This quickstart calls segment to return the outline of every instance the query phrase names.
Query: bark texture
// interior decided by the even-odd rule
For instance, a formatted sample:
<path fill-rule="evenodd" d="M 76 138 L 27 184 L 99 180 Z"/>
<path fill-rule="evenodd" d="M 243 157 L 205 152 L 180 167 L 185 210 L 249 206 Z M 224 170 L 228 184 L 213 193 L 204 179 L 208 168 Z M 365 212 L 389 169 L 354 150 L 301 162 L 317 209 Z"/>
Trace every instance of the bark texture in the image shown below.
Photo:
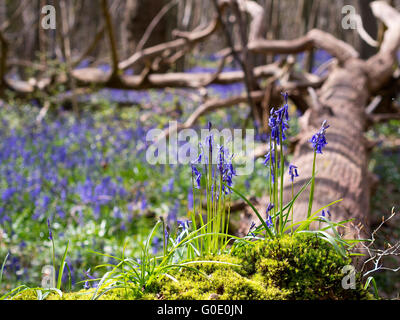
<path fill-rule="evenodd" d="M 323 121 L 327 120 L 329 126 L 326 136 L 328 143 L 322 154 L 317 155 L 316 167 L 317 171 L 313 207 L 313 212 L 330 203 L 339 199 L 343 200 L 329 208 L 334 221 L 354 219 L 353 224 L 341 232 L 348 238 L 357 238 L 358 232 L 354 225 L 363 225 L 363 236 L 368 234 L 369 209 L 372 178 L 368 170 L 368 144 L 364 134 L 368 120 L 366 110 L 370 99 L 390 81 L 397 62 L 396 53 L 400 45 L 400 13 L 383 1 L 376 1 L 371 4 L 373 15 L 381 20 L 387 27 L 379 52 L 367 60 L 360 59 L 358 53 L 350 46 L 330 36 L 326 36 L 318 30 L 311 30 L 303 38 L 292 40 L 274 40 L 256 39 L 248 45 L 254 50 L 260 52 L 297 52 L 309 47 L 322 47 L 338 60 L 338 64 L 332 68 L 327 79 L 315 95 L 309 108 L 300 120 L 301 130 L 292 161 L 299 169 L 300 177 L 295 181 L 294 190 L 295 194 L 312 176 L 313 151 L 309 141 L 314 133 L 318 131 Z M 307 216 L 309 197 L 309 188 L 297 200 L 294 207 L 294 221 L 303 220 Z M 257 220 L 249 211 L 243 214 L 241 233 L 247 233 L 252 220 Z M 289 202 L 292 196 L 291 183 L 288 175 L 285 171 L 284 203 Z M 264 211 L 269 202 L 268 196 L 260 200 L 259 209 Z"/>
<path fill-rule="evenodd" d="M 317 131 L 325 119 L 330 126 L 327 130 L 326 136 L 328 144 L 323 150 L 323 155 L 317 153 L 315 187 L 315 194 L 312 212 L 338 199 L 344 199 L 330 208 L 332 218 L 336 221 L 354 218 L 356 223 L 367 223 L 370 199 L 370 188 L 369 175 L 367 167 L 368 161 L 364 132 L 366 127 L 366 116 L 365 109 L 369 96 L 367 85 L 368 78 L 363 63 L 357 60 L 352 60 L 343 67 L 333 71 L 323 86 L 317 92 L 319 106 L 315 109 L 311 109 L 304 115 L 302 131 L 299 142 L 295 149 L 293 162 L 299 169 L 300 175 L 299 180 L 295 181 L 294 187 L 295 193 L 305 184 L 312 175 L 313 152 L 310 140 L 313 133 Z M 304 192 L 295 203 L 295 221 L 306 219 L 307 213 L 309 192 Z M 285 172 L 285 202 L 289 202 L 291 197 L 291 183 Z M 345 230 L 349 236 L 355 236 L 351 230 Z"/>

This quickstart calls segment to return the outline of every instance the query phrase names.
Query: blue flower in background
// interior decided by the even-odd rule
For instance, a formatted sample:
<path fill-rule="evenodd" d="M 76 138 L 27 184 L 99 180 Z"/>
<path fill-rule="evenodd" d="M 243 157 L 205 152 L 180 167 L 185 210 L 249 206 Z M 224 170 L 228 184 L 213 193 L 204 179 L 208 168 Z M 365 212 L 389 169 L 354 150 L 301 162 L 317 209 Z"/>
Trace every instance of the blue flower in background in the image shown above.
<path fill-rule="evenodd" d="M 51 220 L 47 219 L 47 223 L 49 235 L 49 240 L 53 240 L 52 231 L 50 223 L 50 221 Z"/>
<path fill-rule="evenodd" d="M 180 204 L 179 200 L 176 200 L 174 206 L 170 209 L 168 214 L 167 217 L 167 222 L 169 226 L 172 226 L 177 220 L 179 210 L 180 206 Z"/>
<path fill-rule="evenodd" d="M 328 219 L 332 218 L 331 217 L 331 214 L 329 210 L 326 210 L 326 213 L 325 210 L 322 210 L 321 216 L 322 218 L 326 218 L 326 214 L 328 214 Z"/>
<path fill-rule="evenodd" d="M 193 190 L 192 188 L 189 188 L 188 192 L 188 196 L 187 201 L 188 199 L 188 208 L 189 210 L 193 210 L 194 203 Z"/>
<path fill-rule="evenodd" d="M 289 173 L 291 181 L 292 183 L 294 180 L 294 178 L 299 176 L 298 173 L 297 168 L 298 170 L 297 166 L 296 166 L 292 164 L 290 164 L 289 167 Z"/>
<path fill-rule="evenodd" d="M 154 237 L 152 241 L 152 254 L 155 255 L 159 252 L 161 248 L 162 240 L 158 237 Z"/>

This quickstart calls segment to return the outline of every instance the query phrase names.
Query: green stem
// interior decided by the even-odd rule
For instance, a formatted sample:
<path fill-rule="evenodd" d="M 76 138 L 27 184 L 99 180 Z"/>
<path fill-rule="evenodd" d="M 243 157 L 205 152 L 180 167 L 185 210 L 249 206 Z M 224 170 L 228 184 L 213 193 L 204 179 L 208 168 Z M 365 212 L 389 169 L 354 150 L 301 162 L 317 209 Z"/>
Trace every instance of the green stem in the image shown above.
<path fill-rule="evenodd" d="M 316 159 L 316 151 L 314 150 L 313 166 L 312 171 L 312 179 L 310 193 L 308 210 L 307 217 L 308 219 L 311 215 L 313 202 L 314 195 L 315 177 Z"/>
<path fill-rule="evenodd" d="M 294 215 L 294 206 L 292 206 L 291 224 L 292 224 L 291 232 L 293 235 L 293 231 Z M 291 198 L 293 201 L 294 193 L 294 185 L 292 180 L 292 186 L 291 190 L 292 194 Z"/>
<path fill-rule="evenodd" d="M 275 153 L 274 160 L 275 158 L 274 165 L 274 214 L 275 218 L 277 216 L 278 204 L 278 154 L 276 141 L 274 139 L 274 155 Z M 279 230 L 280 219 L 278 218 L 276 225 L 277 230 Z"/>
<path fill-rule="evenodd" d="M 53 273 L 52 271 L 53 276 L 53 280 L 52 287 L 55 287 L 56 279 L 56 274 L 55 276 L 56 271 L 55 262 L 55 246 L 53 238 L 51 239 L 52 245 L 52 253 L 53 269 Z"/>
<path fill-rule="evenodd" d="M 284 227 L 283 218 L 283 191 L 284 171 L 284 160 L 282 134 L 282 125 L 280 125 L 280 138 L 279 136 L 280 144 L 280 149 L 281 169 L 281 175 L 280 194 L 280 216 L 281 226 L 280 224 L 281 230 L 281 234 Z"/>

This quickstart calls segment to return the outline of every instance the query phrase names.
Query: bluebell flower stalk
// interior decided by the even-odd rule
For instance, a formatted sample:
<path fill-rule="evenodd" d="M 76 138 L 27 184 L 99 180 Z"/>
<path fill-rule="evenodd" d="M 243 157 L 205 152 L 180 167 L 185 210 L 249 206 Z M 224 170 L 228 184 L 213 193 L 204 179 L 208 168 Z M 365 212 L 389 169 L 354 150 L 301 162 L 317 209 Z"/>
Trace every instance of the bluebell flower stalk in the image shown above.
<path fill-rule="evenodd" d="M 201 152 L 198 157 L 197 162 L 203 161 L 204 167 L 201 173 L 195 163 L 192 163 L 192 177 L 193 199 L 192 225 L 194 230 L 201 229 L 201 236 L 196 243 L 197 249 L 205 254 L 216 253 L 223 248 L 227 238 L 230 214 L 230 203 L 232 190 L 230 188 L 233 184 L 233 178 L 236 174 L 232 161 L 233 155 L 229 155 L 229 150 L 223 146 L 216 146 L 217 153 L 215 154 L 217 163 L 213 163 L 214 144 L 215 142 L 211 131 L 205 140 L 205 144 L 208 148 L 208 157 Z M 203 222 L 202 207 L 202 196 L 205 191 L 206 202 L 206 214 L 207 220 Z M 197 193 L 201 198 L 197 206 L 195 199 Z M 195 221 L 197 211 L 199 218 L 199 224 Z M 212 126 L 210 122 L 208 126 L 209 131 Z"/>
<path fill-rule="evenodd" d="M 307 217 L 309 218 L 311 216 L 314 194 L 315 182 L 316 160 L 317 153 L 322 154 L 322 149 L 327 145 L 326 136 L 325 138 L 326 130 L 329 126 L 326 120 L 324 120 L 319 131 L 315 134 L 312 137 L 309 141 L 312 145 L 312 147 L 314 151 L 313 159 L 312 176 L 312 180 L 310 189 L 310 193 L 308 209 Z"/>
<path fill-rule="evenodd" d="M 49 234 L 49 240 L 51 241 L 52 245 L 52 255 L 53 271 L 52 273 L 53 277 L 52 282 L 53 280 L 52 286 L 55 287 L 56 280 L 55 276 L 56 278 L 55 271 L 56 273 L 55 262 L 55 246 L 52 231 L 50 220 L 51 219 L 47 219 L 47 223 Z"/>
<path fill-rule="evenodd" d="M 290 164 L 289 167 L 289 172 L 291 183 L 291 190 L 292 200 L 294 197 L 294 178 L 299 176 L 298 173 L 297 169 L 298 169 L 296 165 Z M 293 232 L 294 214 L 294 204 L 292 207 L 291 224 L 292 222 L 292 234 Z"/>
<path fill-rule="evenodd" d="M 284 103 L 282 107 L 278 109 L 272 108 L 270 111 L 270 116 L 268 122 L 270 128 L 269 151 L 265 158 L 264 166 L 265 165 L 269 164 L 269 188 L 271 201 L 277 205 L 273 208 L 274 210 L 272 216 L 277 229 L 282 233 L 284 228 L 283 199 L 284 165 L 285 164 L 284 149 L 283 143 L 286 139 L 285 132 L 289 129 L 288 94 L 286 93 L 282 93 L 284 99 Z M 278 151 L 278 147 L 280 147 L 279 153 Z"/>

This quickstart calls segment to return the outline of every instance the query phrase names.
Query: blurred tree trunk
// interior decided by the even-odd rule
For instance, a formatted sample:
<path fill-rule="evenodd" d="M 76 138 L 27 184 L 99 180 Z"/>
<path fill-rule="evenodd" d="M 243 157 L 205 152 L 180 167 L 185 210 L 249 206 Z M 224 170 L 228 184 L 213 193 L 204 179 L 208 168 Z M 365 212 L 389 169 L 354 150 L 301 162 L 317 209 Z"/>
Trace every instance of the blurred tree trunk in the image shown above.
<path fill-rule="evenodd" d="M 374 16 L 370 7 L 370 3 L 374 0 L 358 0 L 360 14 L 363 24 L 365 30 L 373 39 L 377 39 L 377 25 L 376 20 Z M 377 48 L 372 47 L 362 40 L 360 40 L 360 46 L 359 50 L 361 58 L 366 59 L 377 53 Z"/>
<path fill-rule="evenodd" d="M 165 0 L 127 0 L 126 5 L 124 19 L 124 24 L 127 35 L 126 39 L 128 42 L 126 46 L 128 51 L 127 54 L 130 55 L 135 51 L 137 45 L 145 32 L 146 29 L 153 19 L 159 12 L 162 9 L 166 2 Z M 155 45 L 167 41 L 168 33 L 171 29 L 168 21 L 171 15 L 170 13 L 160 21 L 153 31 L 144 47 L 154 46 Z M 136 67 L 135 73 L 139 73 L 143 66 L 141 67 Z"/>
<path fill-rule="evenodd" d="M 356 224 L 360 222 L 366 224 L 369 207 L 371 177 L 368 173 L 366 140 L 363 135 L 366 127 L 366 115 L 365 110 L 370 94 L 368 90 L 368 79 L 364 71 L 362 62 L 355 60 L 342 68 L 338 68 L 332 71 L 324 85 L 317 92 L 318 105 L 308 111 L 301 123 L 302 128 L 299 143 L 296 147 L 292 161 L 298 168 L 301 176 L 294 186 L 296 193 L 312 174 L 313 153 L 309 141 L 311 137 L 319 128 L 325 119 L 330 126 L 327 130 L 326 136 L 328 144 L 321 155 L 317 155 L 316 167 L 318 172 L 315 179 L 316 191 L 313 206 L 313 212 L 318 209 L 336 200 L 343 198 L 343 201 L 329 208 L 333 220 L 337 221 L 354 218 Z M 306 218 L 308 205 L 308 192 L 304 192 L 296 202 L 294 210 L 295 222 Z M 285 174 L 285 201 L 291 198 L 291 184 Z M 355 236 L 353 228 L 345 231 L 348 236 Z"/>
<path fill-rule="evenodd" d="M 28 1 L 26 4 L 26 9 L 22 11 L 22 16 L 24 31 L 24 50 L 22 53 L 23 57 L 27 60 L 34 61 L 36 57 L 36 53 L 40 48 L 39 44 L 40 42 L 39 36 L 40 18 L 40 14 L 41 10 L 40 5 L 40 1 Z"/>

